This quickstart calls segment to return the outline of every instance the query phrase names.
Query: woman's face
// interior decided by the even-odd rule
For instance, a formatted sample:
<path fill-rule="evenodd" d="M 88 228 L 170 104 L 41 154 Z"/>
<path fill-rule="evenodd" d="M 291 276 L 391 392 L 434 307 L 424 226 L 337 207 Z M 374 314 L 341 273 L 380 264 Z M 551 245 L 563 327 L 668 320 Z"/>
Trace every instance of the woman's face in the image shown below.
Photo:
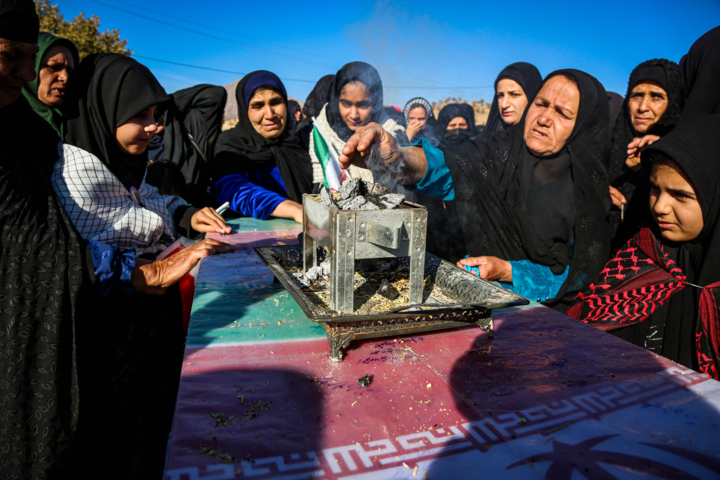
<path fill-rule="evenodd" d="M 281 135 L 287 123 L 287 106 L 281 95 L 277 91 L 270 89 L 255 90 L 248 105 L 248 117 L 253 127 L 259 134 L 268 139 L 275 139 Z"/>
<path fill-rule="evenodd" d="M 47 51 L 41 61 L 39 71 L 38 95 L 38 99 L 45 104 L 55 108 L 61 107 L 64 101 L 65 91 L 66 84 L 72 71 L 75 66 L 72 54 L 68 49 L 62 46 L 54 46 Z"/>
<path fill-rule="evenodd" d="M 650 206 L 653 217 L 660 229 L 661 235 L 664 239 L 674 242 L 685 242 L 693 240 L 701 233 L 704 225 L 702 210 L 693 187 L 689 180 L 681 169 L 673 163 L 670 165 L 662 163 L 653 165 L 650 180 Z"/>
<path fill-rule="evenodd" d="M 448 123 L 447 130 L 460 129 L 468 129 L 468 125 L 467 122 L 464 117 L 455 117 Z"/>
<path fill-rule="evenodd" d="M 636 131 L 640 134 L 644 134 L 654 125 L 658 122 L 664 113 L 668 105 L 669 101 L 667 93 L 658 83 L 651 81 L 644 81 L 637 85 L 632 89 L 628 103 L 632 124 Z"/>
<path fill-rule="evenodd" d="M 416 123 L 420 127 L 424 126 L 427 122 L 428 118 L 425 110 L 422 106 L 418 106 L 411 109 L 408 114 L 408 124 L 412 123 Z"/>
<path fill-rule="evenodd" d="M 351 131 L 355 131 L 359 128 L 368 124 L 370 121 L 373 111 L 370 92 L 366 85 L 358 81 L 347 83 L 342 89 L 339 98 L 339 108 L 340 116 Z"/>
<path fill-rule="evenodd" d="M 524 139 L 529 150 L 535 155 L 540 157 L 553 155 L 559 152 L 564 146 L 572 133 L 579 110 L 580 94 L 578 87 L 571 80 L 561 75 L 550 78 L 545 83 L 530 106 L 525 120 Z"/>
<path fill-rule="evenodd" d="M 162 121 L 162 112 L 159 112 L 156 104 L 144 110 L 125 123 L 115 129 L 115 135 L 117 144 L 123 152 L 134 155 L 138 155 L 144 152 L 147 148 L 152 137 L 163 130 Z"/>
<path fill-rule="evenodd" d="M 528 99 L 522 87 L 518 83 L 511 79 L 506 79 L 499 80 L 497 87 L 496 94 L 498 98 L 498 105 L 502 120 L 505 124 L 512 125 L 519 123 L 528 103 Z"/>

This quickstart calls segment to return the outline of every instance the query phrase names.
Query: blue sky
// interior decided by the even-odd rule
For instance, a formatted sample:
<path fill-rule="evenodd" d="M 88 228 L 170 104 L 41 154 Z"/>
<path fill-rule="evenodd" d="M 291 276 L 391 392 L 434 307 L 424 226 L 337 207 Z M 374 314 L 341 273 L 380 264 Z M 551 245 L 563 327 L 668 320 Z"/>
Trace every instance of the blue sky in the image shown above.
<path fill-rule="evenodd" d="M 481 1 L 473 2 L 453 1 L 373 2 L 349 0 L 330 2 L 206 1 L 166 0 L 54 0 L 68 21 L 81 12 L 101 16 L 101 30 L 117 28 L 138 60 L 150 67 L 168 92 L 200 83 L 224 85 L 240 78 L 239 74 L 196 69 L 157 61 L 148 58 L 242 73 L 260 69 L 271 70 L 283 78 L 289 94 L 303 101 L 319 77 L 336 71 L 345 63 L 362 59 L 378 68 L 385 86 L 385 102 L 401 106 L 413 96 L 423 96 L 431 101 L 452 97 L 491 100 L 494 79 L 503 66 L 520 60 L 535 64 L 543 76 L 558 68 L 577 68 L 596 76 L 608 90 L 624 95 L 630 71 L 638 64 L 653 57 L 679 61 L 698 37 L 720 23 L 720 0 L 678 2 L 665 0 L 588 2 L 578 1 Z"/>

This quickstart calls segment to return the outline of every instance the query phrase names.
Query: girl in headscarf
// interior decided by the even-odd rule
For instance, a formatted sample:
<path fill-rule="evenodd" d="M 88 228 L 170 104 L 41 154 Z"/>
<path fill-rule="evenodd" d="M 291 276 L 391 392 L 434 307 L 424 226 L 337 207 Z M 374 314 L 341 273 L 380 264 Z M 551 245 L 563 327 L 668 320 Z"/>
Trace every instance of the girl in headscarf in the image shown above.
<path fill-rule="evenodd" d="M 469 104 L 463 103 L 453 103 L 444 106 L 439 113 L 438 118 L 438 126 L 437 130 L 440 137 L 439 147 L 447 148 L 460 145 L 466 140 L 477 135 L 477 131 L 475 123 L 474 109 Z"/>
<path fill-rule="evenodd" d="M 542 83 L 542 78 L 538 70 L 534 65 L 524 62 L 517 62 L 504 68 L 497 77 L 494 84 L 494 96 L 486 125 L 480 135 L 482 139 L 492 137 L 494 134 L 520 122 L 528 105 L 532 102 Z"/>
<path fill-rule="evenodd" d="M 117 54 L 97 54 L 86 57 L 74 73 L 69 85 L 68 102 L 65 107 L 66 127 L 63 149 L 52 175 L 53 187 L 73 223 L 84 239 L 117 245 L 121 248 L 134 248 L 138 255 L 157 255 L 181 236 L 196 237 L 203 232 L 229 233 L 230 229 L 221 217 L 210 208 L 199 210 L 179 197 L 160 195 L 157 189 L 144 181 L 148 161 L 147 148 L 153 135 L 161 128 L 158 123 L 168 96 L 149 70 L 132 58 Z"/>
<path fill-rule="evenodd" d="M 435 135 L 434 130 L 436 123 L 432 107 L 426 99 L 418 97 L 407 102 L 403 110 L 404 117 L 407 125 L 406 133 L 411 143 L 415 143 L 422 138 L 426 139 L 435 146 L 438 146 L 439 142 Z"/>
<path fill-rule="evenodd" d="M 651 215 L 647 222 L 607 264 L 586 293 L 581 293 L 568 313 L 572 316 L 689 368 L 705 373 L 720 380 L 720 309 L 720 221 L 720 165 L 717 161 L 717 153 L 720 149 L 720 115 L 697 117 L 680 123 L 672 132 L 645 149 L 642 159 L 651 171 L 649 203 Z"/>
<path fill-rule="evenodd" d="M 353 62 L 345 65 L 336 74 L 333 83 L 329 102 L 323 108 L 315 120 L 309 151 L 313 165 L 324 165 L 318 157 L 318 149 L 326 150 L 329 143 L 340 155 L 347 141 L 357 129 L 367 125 L 372 122 L 380 124 L 384 130 L 403 143 L 407 142 L 404 128 L 388 116 L 383 107 L 383 87 L 379 74 L 375 68 L 365 62 Z M 370 170 L 353 166 L 347 173 L 346 180 L 352 177 L 360 177 L 366 181 L 373 182 L 375 178 Z M 313 183 L 326 184 L 324 177 L 317 175 L 323 173 L 323 169 L 313 168 Z"/>
<path fill-rule="evenodd" d="M 618 248 L 636 233 L 640 224 L 647 216 L 647 173 L 640 172 L 639 157 L 628 160 L 628 146 L 634 140 L 647 135 L 664 136 L 678 123 L 682 111 L 683 97 L 680 70 L 676 63 L 663 59 L 655 59 L 641 63 L 631 72 L 626 96 L 612 134 L 609 174 L 611 184 L 624 198 L 626 202 L 623 214 L 624 221 L 621 222 L 621 213 L 619 208 L 612 208 L 610 218 L 614 236 L 613 246 Z M 634 201 L 634 194 L 639 186 L 641 191 L 638 201 Z"/>
<path fill-rule="evenodd" d="M 487 279 L 501 281 L 517 292 L 563 312 L 578 291 L 584 288 L 603 266 L 610 250 L 608 181 L 605 167 L 609 150 L 608 104 L 606 91 L 594 77 L 578 70 L 566 69 L 550 73 L 526 114 L 520 128 L 512 128 L 486 140 L 470 139 L 457 148 L 447 148 L 440 152 L 425 141 L 421 147 L 399 147 L 379 133 L 377 126 L 370 126 L 349 142 L 340 160 L 343 165 L 362 162 L 362 153 L 378 141 L 386 162 L 401 162 L 409 182 L 415 190 L 444 200 L 456 206 L 462 233 L 446 232 L 429 224 L 428 235 L 445 234 L 441 241 L 472 257 L 458 262 Z"/>
<path fill-rule="evenodd" d="M 218 203 L 230 202 L 230 209 L 244 216 L 249 216 L 263 220 L 273 217 L 290 218 L 302 224 L 302 194 L 312 192 L 312 179 L 310 158 L 299 139 L 288 132 L 288 99 L 284 84 L 274 73 L 266 71 L 256 71 L 245 76 L 237 85 L 236 92 L 239 121 L 235 127 L 222 133 L 216 147 L 216 155 L 212 167 Z"/>
<path fill-rule="evenodd" d="M 47 176 L 51 174 L 52 167 L 57 154 L 57 144 L 62 140 L 64 132 L 62 109 L 66 92 L 66 86 L 72 71 L 79 63 L 79 55 L 76 47 L 72 41 L 43 32 L 38 35 L 38 50 L 35 60 L 36 79 L 23 85 L 22 93 L 34 111 L 46 121 L 47 125 L 41 125 L 41 130 L 36 132 L 37 140 L 41 144 L 41 148 L 49 153 L 41 157 L 49 160 L 46 165 L 41 166 L 47 170 Z"/>

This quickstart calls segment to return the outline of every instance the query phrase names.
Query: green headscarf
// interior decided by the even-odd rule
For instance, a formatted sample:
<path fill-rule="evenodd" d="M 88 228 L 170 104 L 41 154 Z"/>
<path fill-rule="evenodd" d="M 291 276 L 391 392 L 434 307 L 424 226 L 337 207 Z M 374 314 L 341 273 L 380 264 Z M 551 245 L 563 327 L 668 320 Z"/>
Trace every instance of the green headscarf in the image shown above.
<path fill-rule="evenodd" d="M 26 83 L 23 87 L 22 92 L 35 112 L 41 117 L 49 123 L 62 139 L 64 136 L 64 129 L 61 110 L 45 104 L 38 99 L 39 74 L 41 63 L 46 52 L 54 46 L 59 45 L 68 49 L 71 53 L 73 57 L 75 66 L 79 64 L 79 56 L 78 51 L 73 42 L 67 39 L 58 37 L 49 33 L 41 32 L 38 38 L 38 42 L 39 50 L 37 54 L 35 68 L 37 75 L 35 79 L 31 82 Z"/>

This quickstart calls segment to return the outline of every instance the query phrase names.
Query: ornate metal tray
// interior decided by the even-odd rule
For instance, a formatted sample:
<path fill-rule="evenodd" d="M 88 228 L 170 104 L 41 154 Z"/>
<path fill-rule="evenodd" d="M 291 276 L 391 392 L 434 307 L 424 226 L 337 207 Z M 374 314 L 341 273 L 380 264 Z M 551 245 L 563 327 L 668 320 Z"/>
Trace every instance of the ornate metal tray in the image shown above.
<path fill-rule="evenodd" d="M 292 275 L 303 271 L 303 252 L 301 245 L 258 247 L 254 249 L 263 261 L 294 298 L 308 318 L 322 325 L 327 335 L 332 361 L 342 361 L 342 351 L 352 340 L 402 335 L 465 326 L 474 323 L 493 336 L 492 309 L 505 307 L 527 305 L 529 301 L 513 292 L 495 285 L 449 263 L 429 253 L 425 254 L 425 286 L 422 304 L 408 304 L 378 312 L 376 304 L 371 314 L 344 313 L 329 309 L 329 283 L 320 281 L 310 287 L 304 286 Z M 402 269 L 403 261 L 408 264 L 409 258 L 399 258 L 398 263 Z M 360 276 L 360 282 L 366 279 Z"/>

